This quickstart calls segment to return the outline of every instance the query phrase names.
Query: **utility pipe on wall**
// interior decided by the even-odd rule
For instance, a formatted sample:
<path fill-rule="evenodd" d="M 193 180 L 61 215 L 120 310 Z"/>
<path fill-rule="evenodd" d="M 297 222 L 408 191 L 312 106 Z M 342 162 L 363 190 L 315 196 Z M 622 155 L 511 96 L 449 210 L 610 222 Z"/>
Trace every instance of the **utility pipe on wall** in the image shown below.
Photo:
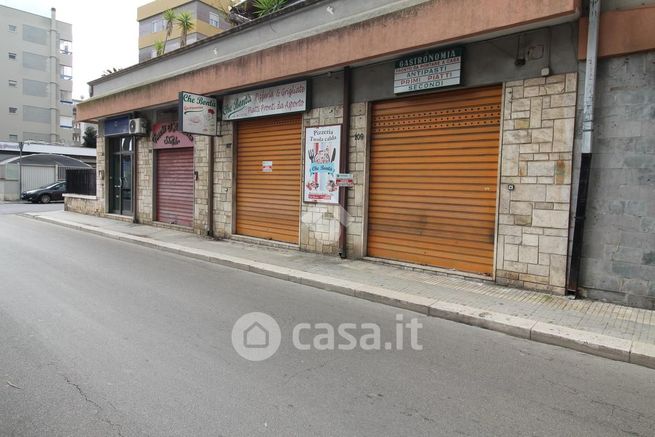
<path fill-rule="evenodd" d="M 208 187 L 207 192 L 208 196 L 207 203 L 207 224 L 206 235 L 209 237 L 213 237 L 213 226 L 214 192 L 214 160 L 215 136 L 209 137 L 208 152 Z"/>
<path fill-rule="evenodd" d="M 340 172 L 344 173 L 348 171 L 349 151 L 348 145 L 350 132 L 350 112 L 351 90 L 351 74 L 350 67 L 346 66 L 343 71 L 343 100 L 342 98 L 343 109 L 342 113 L 343 119 L 341 134 L 340 161 Z M 339 187 L 339 221 L 340 225 L 339 244 L 339 254 L 342 259 L 347 257 L 346 229 L 347 215 L 347 188 Z"/>
<path fill-rule="evenodd" d="M 567 283 L 567 294 L 577 294 L 580 271 L 585 217 L 586 212 L 592 150 L 595 90 L 598 36 L 601 5 L 601 0 L 589 0 L 589 17 L 584 95 L 583 100 L 583 124 L 580 171 L 575 218 L 571 261 Z"/>

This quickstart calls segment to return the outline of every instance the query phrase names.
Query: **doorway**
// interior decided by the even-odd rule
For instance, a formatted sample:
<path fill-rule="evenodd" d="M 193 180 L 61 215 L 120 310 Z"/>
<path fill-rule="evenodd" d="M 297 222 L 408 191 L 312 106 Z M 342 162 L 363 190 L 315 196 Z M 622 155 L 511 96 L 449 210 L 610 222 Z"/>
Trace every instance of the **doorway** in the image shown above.
<path fill-rule="evenodd" d="M 132 205 L 133 167 L 133 155 L 134 141 L 133 137 L 120 137 L 118 138 L 109 138 L 109 162 L 110 166 L 109 171 L 109 212 L 113 214 L 126 215 L 131 215 L 133 207 Z"/>

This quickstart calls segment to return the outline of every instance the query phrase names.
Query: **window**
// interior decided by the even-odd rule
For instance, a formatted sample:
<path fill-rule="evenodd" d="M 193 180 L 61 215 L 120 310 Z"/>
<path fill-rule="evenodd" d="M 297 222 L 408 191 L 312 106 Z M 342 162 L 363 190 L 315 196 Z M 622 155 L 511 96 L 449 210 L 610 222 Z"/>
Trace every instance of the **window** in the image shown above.
<path fill-rule="evenodd" d="M 23 79 L 22 88 L 24 96 L 25 95 L 40 97 L 48 97 L 48 83 L 44 82 L 27 79 Z"/>
<path fill-rule="evenodd" d="M 72 104 L 72 91 L 62 90 L 60 90 L 60 102 L 64 103 L 68 103 Z"/>
<path fill-rule="evenodd" d="M 60 42 L 60 53 L 63 54 L 72 54 L 72 42 L 67 40 L 61 39 Z"/>
<path fill-rule="evenodd" d="M 43 71 L 47 71 L 48 57 L 28 52 L 23 52 L 22 60 L 23 62 L 23 67 L 36 70 Z"/>
<path fill-rule="evenodd" d="M 15 80 L 10 80 L 12 79 L 8 80 L 8 85 L 11 87 L 17 87 L 17 81 Z"/>
<path fill-rule="evenodd" d="M 66 80 L 72 80 L 72 66 L 60 65 L 60 78 Z"/>
<path fill-rule="evenodd" d="M 8 27 L 8 31 L 12 32 L 16 32 L 16 25 L 9 24 Z"/>
<path fill-rule="evenodd" d="M 16 114 L 17 112 L 17 108 L 15 107 L 9 107 L 9 113 L 12 114 Z"/>
<path fill-rule="evenodd" d="M 50 124 L 51 120 L 51 114 L 49 108 L 45 108 L 26 105 L 23 105 L 22 109 L 23 121 L 35 122 L 36 123 Z M 31 138 L 25 132 L 23 136 L 24 140 L 31 139 L 37 139 L 35 138 Z"/>
<path fill-rule="evenodd" d="M 214 27 L 218 28 L 222 27 L 220 25 L 220 18 L 218 14 L 211 12 L 209 14 L 209 24 Z"/>
<path fill-rule="evenodd" d="M 8 54 L 8 58 L 11 60 L 16 60 L 16 55 L 17 57 L 16 53 L 9 52 Z"/>
<path fill-rule="evenodd" d="M 70 116 L 60 116 L 60 123 L 59 121 L 60 127 L 67 128 L 72 128 L 73 122 L 73 118 Z"/>
<path fill-rule="evenodd" d="M 23 23 L 23 40 L 29 42 L 42 45 L 47 45 L 48 37 L 48 30 L 38 27 L 31 26 Z"/>
<path fill-rule="evenodd" d="M 12 141 L 18 141 L 18 136 L 15 134 L 9 134 L 9 140 Z"/>
<path fill-rule="evenodd" d="M 164 20 L 160 19 L 157 19 L 152 22 L 153 27 L 153 31 L 154 33 L 164 31 L 165 29 L 165 25 Z"/>

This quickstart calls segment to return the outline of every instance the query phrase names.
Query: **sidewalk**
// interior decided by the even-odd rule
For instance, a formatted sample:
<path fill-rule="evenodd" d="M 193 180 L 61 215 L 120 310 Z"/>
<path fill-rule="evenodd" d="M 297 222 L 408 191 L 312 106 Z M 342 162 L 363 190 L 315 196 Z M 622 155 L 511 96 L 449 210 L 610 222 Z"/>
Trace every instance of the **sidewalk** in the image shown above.
<path fill-rule="evenodd" d="M 612 359 L 655 368 L 655 312 L 586 300 L 575 300 L 518 289 L 499 286 L 492 283 L 411 270 L 376 262 L 348 260 L 286 249 L 274 248 L 228 240 L 214 240 L 179 231 L 62 211 L 22 214 L 31 218 L 223 265 L 415 311 L 429 315 L 481 327 L 532 340 L 564 347 Z"/>

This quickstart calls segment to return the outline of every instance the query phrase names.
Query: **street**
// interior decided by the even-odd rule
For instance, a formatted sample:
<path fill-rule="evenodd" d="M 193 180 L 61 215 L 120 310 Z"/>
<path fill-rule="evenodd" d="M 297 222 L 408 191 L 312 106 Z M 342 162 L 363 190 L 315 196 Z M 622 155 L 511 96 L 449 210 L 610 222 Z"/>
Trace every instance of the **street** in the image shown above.
<path fill-rule="evenodd" d="M 46 204 L 22 202 L 16 202 L 0 202 L 0 215 L 11 214 L 19 214 L 29 212 L 39 212 L 64 210 L 64 202 L 57 202 Z"/>
<path fill-rule="evenodd" d="M 582 436 L 653 435 L 655 424 L 655 371 L 429 317 L 317 289 L 173 255 L 40 222 L 11 214 L 0 215 L 0 422 L 0 436 L 130 436 L 371 435 L 577 435 Z M 374 323 L 393 339 L 398 313 L 406 322 L 416 317 L 422 326 L 417 335 L 423 350 L 297 350 L 290 338 L 297 323 Z M 259 362 L 244 360 L 232 347 L 231 328 L 243 313 L 264 312 L 275 319 L 283 332 L 280 348 L 271 358 Z"/>

